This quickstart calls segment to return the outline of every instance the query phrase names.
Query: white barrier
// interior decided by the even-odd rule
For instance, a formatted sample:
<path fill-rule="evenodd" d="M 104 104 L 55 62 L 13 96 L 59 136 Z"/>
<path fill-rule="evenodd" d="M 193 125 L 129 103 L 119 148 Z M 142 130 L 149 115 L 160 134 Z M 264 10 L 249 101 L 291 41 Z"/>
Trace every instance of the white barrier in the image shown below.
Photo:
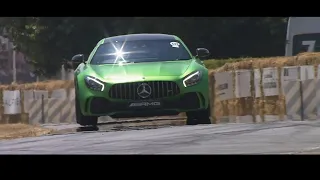
<path fill-rule="evenodd" d="M 263 88 L 264 96 L 274 96 L 279 95 L 279 86 L 278 81 L 279 79 L 278 72 L 277 68 L 271 67 L 273 68 L 263 68 L 262 79 L 262 84 Z"/>
<path fill-rule="evenodd" d="M 224 101 L 222 100 L 226 100 L 233 99 L 234 98 L 233 89 L 233 79 L 232 72 L 218 72 L 220 73 L 216 73 L 215 76 L 216 83 L 215 84 L 216 93 L 218 96 L 219 100 Z"/>
<path fill-rule="evenodd" d="M 298 121 L 302 120 L 301 111 L 302 104 L 301 103 L 300 87 L 300 83 L 299 79 L 300 75 L 299 76 L 300 71 L 299 66 L 294 66 L 290 67 L 283 67 L 281 73 L 282 91 L 285 96 L 286 102 L 286 114 L 285 119 L 295 120 L 299 120 Z"/>
<path fill-rule="evenodd" d="M 38 99 L 41 100 L 42 98 L 42 97 L 46 99 L 50 96 L 49 95 L 48 91 L 40 90 L 34 90 L 33 94 L 34 92 L 34 99 Z"/>
<path fill-rule="evenodd" d="M 254 92 L 255 90 L 254 98 L 274 96 L 284 95 L 285 101 L 285 120 L 294 120 L 298 121 L 305 120 L 314 120 L 320 117 L 320 64 L 318 67 L 318 74 L 317 78 L 313 77 L 315 73 L 314 66 L 297 66 L 283 67 L 280 72 L 277 67 L 268 68 L 258 69 L 253 69 L 254 77 Z M 218 89 L 217 98 L 220 101 L 229 99 L 251 97 L 250 82 L 251 74 L 252 70 L 236 70 L 235 73 L 234 97 L 232 98 L 231 89 Z M 215 77 L 218 81 L 215 87 L 220 87 L 224 84 L 232 85 L 230 80 L 231 72 L 221 73 L 215 74 Z M 264 117 L 264 122 L 271 121 L 280 121 L 280 115 L 265 115 L 261 118 L 260 115 L 256 115 L 256 122 L 261 122 Z M 221 121 L 232 122 L 235 118 L 238 123 L 238 119 L 251 121 L 251 116 L 227 116 L 225 117 L 219 117 Z M 281 99 L 275 103 L 282 103 Z M 225 94 L 229 94 L 227 98 Z M 263 87 L 260 87 L 261 83 Z"/>
<path fill-rule="evenodd" d="M 235 97 L 237 98 L 252 97 L 251 90 L 251 70 L 236 70 L 235 73 Z M 235 119 L 235 122 L 240 123 L 252 123 L 253 121 L 252 115 L 246 115 L 242 116 L 236 116 L 231 118 L 231 119 Z"/>
<path fill-rule="evenodd" d="M 316 82 L 314 74 L 314 67 L 312 66 L 300 66 L 300 75 L 302 91 L 302 102 L 303 116 L 303 120 L 316 120 L 317 116 L 317 102 L 315 86 L 316 88 Z"/>
<path fill-rule="evenodd" d="M 319 94 L 316 89 L 319 83 L 319 78 L 315 79 L 314 73 L 314 66 L 310 65 L 311 66 L 287 67 L 283 68 L 284 79 L 282 80 L 282 84 L 283 92 L 285 96 L 286 104 L 286 111 L 287 119 L 294 120 L 316 120 L 318 115 L 319 98 Z M 299 76 L 297 78 L 297 71 Z"/>
<path fill-rule="evenodd" d="M 234 88 L 233 80 L 233 76 L 232 72 L 220 72 L 215 74 L 215 89 L 216 97 L 221 101 L 233 99 L 234 97 L 233 86 Z M 217 119 L 220 123 L 226 123 L 234 120 L 233 116 L 222 116 Z"/>
<path fill-rule="evenodd" d="M 21 113 L 21 103 L 20 92 L 19 90 L 9 91 L 5 91 L 7 90 L 3 91 L 3 98 L 4 114 L 17 114 Z"/>
<path fill-rule="evenodd" d="M 235 94 L 236 98 L 249 97 L 251 97 L 251 86 L 250 82 L 251 80 L 251 70 L 237 70 L 235 73 Z"/>
<path fill-rule="evenodd" d="M 51 123 L 49 124 L 70 123 L 76 123 L 75 110 L 75 94 L 74 89 L 69 89 L 69 93 L 64 89 L 53 90 L 50 95 L 48 91 L 30 90 L 24 90 L 20 92 L 19 90 L 11 91 L 3 91 L 4 113 L 5 115 L 19 114 L 22 112 L 21 107 L 21 103 L 24 108 L 23 112 L 28 113 L 29 117 L 29 124 L 44 124 Z M 113 119 L 107 116 L 102 116 L 97 119 L 101 122 L 105 122 Z M 24 97 L 23 103 L 20 102 L 20 93 L 22 93 Z"/>
<path fill-rule="evenodd" d="M 320 65 L 318 65 L 317 69 L 318 67 L 316 82 L 316 91 L 317 107 L 317 117 L 319 120 L 320 116 Z"/>
<path fill-rule="evenodd" d="M 255 97 L 262 97 L 262 93 L 263 93 L 264 97 L 272 96 L 276 96 L 279 95 L 279 86 L 278 79 L 279 81 L 278 69 L 273 67 L 269 67 L 271 68 L 263 68 L 261 73 L 260 69 L 254 69 L 254 75 L 255 93 Z M 264 115 L 264 117 L 259 116 L 261 115 L 256 115 L 256 122 L 262 122 L 263 120 L 267 122 L 280 120 L 280 119 L 279 115 Z M 260 87 L 260 82 L 262 83 L 262 87 Z M 262 88 L 262 92 L 261 91 Z"/>
<path fill-rule="evenodd" d="M 58 89 L 53 91 L 52 90 L 51 98 L 66 99 L 67 97 L 67 91 L 64 89 Z"/>

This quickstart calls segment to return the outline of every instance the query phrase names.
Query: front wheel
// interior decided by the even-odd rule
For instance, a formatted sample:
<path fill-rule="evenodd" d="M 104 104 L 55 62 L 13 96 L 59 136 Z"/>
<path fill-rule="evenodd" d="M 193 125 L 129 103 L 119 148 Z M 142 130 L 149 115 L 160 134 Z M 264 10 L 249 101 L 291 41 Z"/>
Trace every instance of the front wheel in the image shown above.
<path fill-rule="evenodd" d="M 79 100 L 78 99 L 76 95 L 75 102 L 75 110 L 76 118 L 76 122 L 82 126 L 97 126 L 98 118 L 97 116 L 84 116 L 81 111 L 80 108 Z"/>
<path fill-rule="evenodd" d="M 186 112 L 187 118 L 186 125 L 190 125 L 205 124 L 211 124 L 210 115 L 211 114 L 210 111 L 210 105 L 207 109 L 203 110 L 196 111 Z"/>

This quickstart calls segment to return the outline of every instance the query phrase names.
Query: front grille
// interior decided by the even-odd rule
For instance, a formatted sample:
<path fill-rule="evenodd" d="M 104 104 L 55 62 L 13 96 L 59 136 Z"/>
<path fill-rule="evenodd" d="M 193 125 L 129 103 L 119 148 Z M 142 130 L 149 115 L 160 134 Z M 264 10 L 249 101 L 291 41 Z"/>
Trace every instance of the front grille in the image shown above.
<path fill-rule="evenodd" d="M 142 100 L 153 99 L 157 99 L 174 96 L 180 93 L 180 91 L 179 87 L 175 82 L 167 81 L 149 81 L 145 82 L 138 82 L 126 83 L 116 84 L 111 87 L 109 93 L 110 98 L 116 99 L 131 100 Z M 149 96 L 144 98 L 138 95 L 138 87 L 144 83 L 148 85 L 149 85 L 151 90 L 151 94 Z"/>

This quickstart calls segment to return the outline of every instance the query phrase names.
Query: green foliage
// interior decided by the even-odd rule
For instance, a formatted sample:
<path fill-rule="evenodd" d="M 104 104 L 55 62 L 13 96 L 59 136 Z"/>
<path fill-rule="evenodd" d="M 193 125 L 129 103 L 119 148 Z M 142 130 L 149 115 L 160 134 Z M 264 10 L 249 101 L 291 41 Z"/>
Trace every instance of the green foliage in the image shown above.
<path fill-rule="evenodd" d="M 228 58 L 234 58 L 244 56 L 280 56 L 284 54 L 284 47 L 287 18 L 279 17 L 0 17 L 0 26 L 7 28 L 11 37 L 19 50 L 28 56 L 35 68 L 42 72 L 47 76 L 54 74 L 64 60 L 69 59 L 74 55 L 80 53 L 89 54 L 97 42 L 102 38 L 117 35 L 132 33 L 164 33 L 177 35 L 186 43 L 193 53 L 197 47 L 204 47 L 210 50 L 213 58 L 217 59 Z M 214 60 L 205 62 L 209 67 L 216 68 L 232 60 Z"/>
<path fill-rule="evenodd" d="M 36 69 L 43 69 L 45 75 L 49 76 L 55 73 L 60 66 L 64 59 L 70 59 L 71 56 L 76 53 L 89 53 L 97 42 L 96 39 L 99 39 L 103 37 L 103 32 L 99 26 L 100 24 L 95 21 L 93 21 L 89 18 L 65 17 L 14 17 L 10 18 L 1 18 L 0 23 L 7 28 L 14 43 L 20 51 L 27 55 L 33 61 L 29 62 L 34 65 Z"/>

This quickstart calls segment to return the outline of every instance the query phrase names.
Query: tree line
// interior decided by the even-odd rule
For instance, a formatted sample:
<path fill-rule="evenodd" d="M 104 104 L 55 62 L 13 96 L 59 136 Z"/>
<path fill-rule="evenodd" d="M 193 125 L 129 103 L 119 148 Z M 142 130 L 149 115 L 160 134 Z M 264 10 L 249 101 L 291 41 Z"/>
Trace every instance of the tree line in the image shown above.
<path fill-rule="evenodd" d="M 197 47 L 204 47 L 210 50 L 212 58 L 260 57 L 277 56 L 284 56 L 286 29 L 288 18 L 282 17 L 0 17 L 0 27 L 6 29 L 11 40 L 12 39 L 18 50 L 22 52 L 31 59 L 30 63 L 36 68 L 36 73 L 48 76 L 55 74 L 63 62 L 70 59 L 74 55 L 80 53 L 89 54 L 100 39 L 111 36 L 134 33 L 160 33 L 173 34 L 179 36 L 187 45 L 194 54 Z"/>

